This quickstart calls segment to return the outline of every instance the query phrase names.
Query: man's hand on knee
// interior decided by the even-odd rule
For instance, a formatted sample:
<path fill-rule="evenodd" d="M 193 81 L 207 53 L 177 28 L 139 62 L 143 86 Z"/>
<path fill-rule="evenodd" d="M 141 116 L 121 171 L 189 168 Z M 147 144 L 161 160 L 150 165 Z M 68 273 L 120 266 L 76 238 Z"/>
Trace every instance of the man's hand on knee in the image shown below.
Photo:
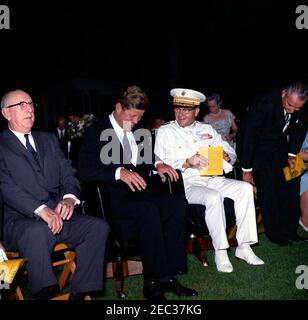
<path fill-rule="evenodd" d="M 47 207 L 46 207 L 42 209 L 40 213 L 40 217 L 45 221 L 52 232 L 54 234 L 59 234 L 63 227 L 63 221 L 60 215 L 56 211 L 51 209 Z"/>
<path fill-rule="evenodd" d="M 58 204 L 54 210 L 55 210 L 55 212 L 59 214 L 63 220 L 69 220 L 73 214 L 75 205 L 75 200 L 71 198 L 66 198 L 62 200 L 58 203 Z"/>

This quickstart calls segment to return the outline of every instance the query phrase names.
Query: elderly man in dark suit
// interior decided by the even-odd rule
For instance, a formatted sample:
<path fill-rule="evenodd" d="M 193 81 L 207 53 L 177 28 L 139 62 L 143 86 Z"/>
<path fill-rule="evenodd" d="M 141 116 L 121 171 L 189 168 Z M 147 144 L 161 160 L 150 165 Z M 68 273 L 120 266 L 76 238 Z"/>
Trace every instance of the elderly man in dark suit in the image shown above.
<path fill-rule="evenodd" d="M 296 233 L 299 219 L 299 177 L 287 182 L 284 177 L 283 168 L 287 166 L 294 167 L 295 156 L 299 151 L 307 131 L 307 125 L 303 120 L 303 113 L 308 111 L 304 106 L 308 98 L 308 88 L 303 83 L 297 82 L 286 86 L 281 90 L 257 98 L 249 111 L 243 134 L 243 140 L 241 162 L 243 173 L 243 180 L 252 183 L 256 183 L 261 210 L 264 221 L 265 230 L 266 234 L 271 241 L 280 245 L 288 245 L 290 241 L 299 239 Z"/>
<path fill-rule="evenodd" d="M 101 290 L 103 285 L 104 253 L 106 240 L 109 232 L 109 225 L 101 219 L 81 215 L 75 212 L 75 206 L 80 202 L 78 198 L 80 191 L 79 183 L 75 176 L 75 172 L 65 158 L 53 134 L 40 132 L 31 132 L 35 117 L 34 111 L 35 105 L 30 95 L 20 89 L 6 93 L 3 97 L 1 103 L 2 114 L 8 122 L 8 127 L 0 137 L 0 177 L 4 208 L 4 241 L 9 249 L 18 249 L 27 260 L 26 266 L 32 293 L 36 299 L 49 299 L 57 292 L 57 280 L 53 272 L 50 254 L 56 242 L 65 242 L 75 249 L 77 260 L 77 269 L 72 279 L 70 299 L 82 299 L 86 293 Z"/>
<path fill-rule="evenodd" d="M 81 149 L 79 162 L 80 166 L 80 176 L 83 181 L 102 181 L 107 185 L 110 195 L 110 202 L 112 213 L 117 219 L 130 220 L 136 221 L 141 254 L 143 264 L 144 286 L 143 295 L 149 300 L 165 300 L 164 291 L 171 291 L 180 296 L 197 296 L 197 291 L 182 286 L 173 275 L 179 271 L 185 269 L 186 264 L 185 259 L 184 237 L 187 202 L 185 197 L 160 194 L 158 190 L 151 188 L 148 174 L 152 169 L 156 169 L 161 177 L 165 174 L 169 175 L 172 180 L 177 180 L 178 174 L 174 169 L 164 163 L 158 164 L 155 168 L 152 164 L 152 147 L 148 149 L 142 163 L 138 157 L 138 146 L 136 142 L 137 131 L 132 131 L 135 126 L 141 119 L 149 103 L 146 93 L 136 86 L 131 86 L 124 91 L 116 104 L 113 112 L 88 128 L 84 136 L 84 140 Z"/>

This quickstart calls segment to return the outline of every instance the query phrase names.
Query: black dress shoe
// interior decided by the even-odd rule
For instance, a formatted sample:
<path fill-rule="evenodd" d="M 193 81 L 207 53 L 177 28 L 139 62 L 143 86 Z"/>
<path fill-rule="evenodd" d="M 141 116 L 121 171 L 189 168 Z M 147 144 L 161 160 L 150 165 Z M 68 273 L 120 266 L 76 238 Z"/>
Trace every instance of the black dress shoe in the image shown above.
<path fill-rule="evenodd" d="M 60 293 L 60 289 L 57 283 L 54 285 L 42 288 L 40 291 L 33 295 L 36 300 L 49 300 L 55 297 L 56 296 Z"/>
<path fill-rule="evenodd" d="M 160 301 L 167 300 L 162 289 L 161 285 L 157 282 L 154 282 L 154 281 L 149 285 L 144 287 L 143 290 L 144 297 L 148 300 L 153 301 Z"/>
<path fill-rule="evenodd" d="M 297 235 L 292 235 L 294 236 L 290 236 L 289 239 L 289 240 L 294 241 L 308 241 L 308 237 L 305 237 Z"/>
<path fill-rule="evenodd" d="M 291 243 L 288 239 L 284 238 L 276 237 L 268 237 L 270 241 L 281 246 L 286 246 L 291 244 Z"/>
<path fill-rule="evenodd" d="M 165 291 L 169 291 L 174 293 L 178 296 L 197 296 L 198 294 L 198 292 L 193 289 L 188 288 L 183 286 L 176 278 L 172 278 L 166 282 L 161 283 L 162 287 Z"/>

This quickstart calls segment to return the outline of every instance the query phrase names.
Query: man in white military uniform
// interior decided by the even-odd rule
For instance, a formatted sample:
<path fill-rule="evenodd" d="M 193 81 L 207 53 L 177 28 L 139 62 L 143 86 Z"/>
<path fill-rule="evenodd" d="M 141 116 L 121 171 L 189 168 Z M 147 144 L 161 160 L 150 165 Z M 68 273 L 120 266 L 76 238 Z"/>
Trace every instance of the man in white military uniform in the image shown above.
<path fill-rule="evenodd" d="M 211 126 L 195 120 L 200 110 L 198 105 L 206 99 L 204 95 L 197 91 L 186 89 L 172 89 L 171 94 L 174 98 L 173 103 L 176 120 L 161 126 L 157 133 L 155 145 L 155 153 L 160 160 L 174 168 L 182 171 L 186 196 L 189 203 L 206 205 L 205 219 L 215 250 L 215 263 L 219 272 L 233 272 L 233 267 L 228 257 L 227 250 L 229 246 L 226 233 L 226 222 L 223 201 L 225 197 L 233 199 L 235 209 L 237 228 L 236 238 L 238 243 L 235 254 L 236 257 L 244 260 L 248 263 L 254 265 L 265 264 L 262 260 L 255 255 L 250 246 L 258 241 L 255 210 L 252 186 L 248 183 L 226 178 L 222 176 L 200 176 L 199 170 L 207 164 L 207 159 L 198 153 L 199 147 L 210 146 L 223 146 L 223 168 L 226 173 L 232 170 L 232 165 L 236 159 L 236 154 L 234 150 Z"/>

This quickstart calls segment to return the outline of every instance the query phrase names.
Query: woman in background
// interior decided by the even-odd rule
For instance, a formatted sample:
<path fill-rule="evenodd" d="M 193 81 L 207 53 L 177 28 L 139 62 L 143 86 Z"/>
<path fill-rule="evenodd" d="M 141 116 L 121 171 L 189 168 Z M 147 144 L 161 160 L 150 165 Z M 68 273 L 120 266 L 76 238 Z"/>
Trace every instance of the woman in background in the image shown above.
<path fill-rule="evenodd" d="M 222 101 L 219 94 L 215 93 L 208 96 L 207 100 L 207 104 L 209 112 L 203 119 L 203 123 L 209 124 L 221 135 L 224 140 L 228 141 L 231 146 L 235 148 L 235 138 L 238 128 L 235 122 L 235 116 L 230 110 L 226 109 L 221 109 Z"/>

